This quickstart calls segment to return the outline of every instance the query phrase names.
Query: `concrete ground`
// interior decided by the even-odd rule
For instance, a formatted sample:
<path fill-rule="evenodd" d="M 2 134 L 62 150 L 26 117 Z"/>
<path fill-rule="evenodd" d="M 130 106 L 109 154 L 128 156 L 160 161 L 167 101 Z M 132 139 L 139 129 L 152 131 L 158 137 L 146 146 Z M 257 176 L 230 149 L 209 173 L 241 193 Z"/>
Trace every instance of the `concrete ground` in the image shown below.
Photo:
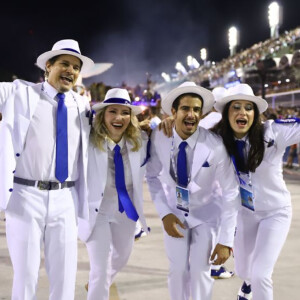
<path fill-rule="evenodd" d="M 110 300 L 169 300 L 167 285 L 168 262 L 164 250 L 162 230 L 160 221 L 157 216 L 155 209 L 151 201 L 146 184 L 144 184 L 145 206 L 146 217 L 151 228 L 151 233 L 147 237 L 143 237 L 135 243 L 133 252 L 127 265 L 122 272 L 118 274 L 116 281 L 112 288 Z M 285 245 L 275 268 L 273 276 L 274 288 L 274 300 L 293 299 L 299 299 L 298 285 L 300 281 L 300 193 L 300 172 L 289 170 L 285 170 L 285 176 L 288 187 L 292 195 L 293 209 L 293 219 L 290 231 Z M 6 300 L 10 299 L 12 279 L 12 269 L 7 249 L 5 237 L 5 224 L 2 213 L 0 224 L 0 300 Z M 82 300 L 86 299 L 86 293 L 84 286 L 88 278 L 89 265 L 87 253 L 85 246 L 79 240 L 78 245 L 79 249 L 78 268 L 76 287 L 76 295 L 75 300 Z M 215 280 L 213 300 L 232 300 L 236 299 L 236 294 L 241 284 L 241 280 L 237 277 L 225 280 Z M 38 291 L 38 300 L 44 300 L 48 299 L 48 283 L 42 258 Z M 231 257 L 225 266 L 232 271 L 234 267 L 234 262 Z"/>

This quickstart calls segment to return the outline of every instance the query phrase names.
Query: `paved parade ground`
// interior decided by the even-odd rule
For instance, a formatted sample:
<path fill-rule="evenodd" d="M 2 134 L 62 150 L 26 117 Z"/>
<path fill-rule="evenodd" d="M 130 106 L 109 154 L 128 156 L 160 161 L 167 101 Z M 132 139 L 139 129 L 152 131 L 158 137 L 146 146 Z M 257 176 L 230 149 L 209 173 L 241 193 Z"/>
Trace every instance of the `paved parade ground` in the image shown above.
<path fill-rule="evenodd" d="M 169 300 L 167 285 L 167 271 L 168 265 L 164 250 L 163 239 L 161 224 L 150 198 L 146 184 L 144 184 L 145 208 L 146 216 L 148 224 L 151 228 L 151 233 L 147 237 L 143 237 L 135 243 L 133 252 L 127 265 L 117 277 L 116 282 L 112 287 L 111 296 L 110 300 Z M 273 275 L 274 289 L 274 300 L 299 299 L 300 267 L 300 179 L 300 173 L 293 171 L 285 171 L 285 178 L 289 189 L 292 195 L 293 211 L 293 218 L 291 228 L 285 245 L 278 261 Z M 5 223 L 3 220 L 4 215 L 1 213 L 0 230 L 0 300 L 9 300 L 12 281 L 12 270 L 5 239 Z M 86 299 L 86 293 L 84 286 L 88 279 L 89 264 L 87 252 L 84 244 L 79 241 L 78 244 L 79 249 L 77 281 L 76 286 L 76 296 L 75 300 L 82 300 Z M 214 288 L 213 300 L 235 300 L 237 292 L 241 284 L 241 280 L 234 276 L 233 278 L 224 280 L 216 280 Z M 38 292 L 38 300 L 46 300 L 48 292 L 48 284 L 43 261 L 42 259 Z M 233 270 L 234 266 L 234 262 L 231 257 L 225 265 L 229 270 Z"/>

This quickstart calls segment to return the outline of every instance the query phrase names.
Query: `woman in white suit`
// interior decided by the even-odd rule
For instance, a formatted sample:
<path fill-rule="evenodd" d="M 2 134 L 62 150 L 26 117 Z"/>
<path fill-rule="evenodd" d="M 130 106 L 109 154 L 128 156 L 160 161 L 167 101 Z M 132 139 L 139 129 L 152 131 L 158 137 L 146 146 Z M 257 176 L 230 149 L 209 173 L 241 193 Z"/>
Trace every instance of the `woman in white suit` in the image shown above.
<path fill-rule="evenodd" d="M 114 88 L 108 91 L 103 102 L 92 106 L 96 114 L 91 131 L 88 158 L 88 200 L 90 217 L 89 221 L 79 219 L 79 236 L 86 244 L 90 261 L 90 270 L 87 300 L 109 300 L 109 288 L 115 276 L 127 263 L 133 247 L 135 230 L 137 220 L 141 221 L 144 231 L 148 232 L 143 210 L 143 182 L 145 165 L 147 154 L 147 145 L 148 137 L 142 135 L 136 115 L 142 111 L 140 107 L 131 105 L 129 94 L 125 89 Z"/>
<path fill-rule="evenodd" d="M 234 255 L 236 274 L 245 281 L 238 293 L 238 300 L 252 299 L 252 294 L 254 300 L 273 300 L 272 274 L 274 267 L 286 239 L 290 226 L 292 213 L 291 208 L 291 197 L 283 179 L 282 170 L 282 158 L 287 146 L 300 142 L 300 126 L 296 119 L 286 123 L 270 120 L 262 123 L 259 115 L 264 112 L 268 106 L 267 102 L 263 99 L 255 96 L 250 86 L 246 84 L 241 84 L 228 89 L 226 96 L 216 101 L 215 109 L 222 114 L 222 119 L 212 130 L 222 137 L 225 147 L 235 166 L 240 185 L 241 205 L 238 215 L 234 249 Z"/>

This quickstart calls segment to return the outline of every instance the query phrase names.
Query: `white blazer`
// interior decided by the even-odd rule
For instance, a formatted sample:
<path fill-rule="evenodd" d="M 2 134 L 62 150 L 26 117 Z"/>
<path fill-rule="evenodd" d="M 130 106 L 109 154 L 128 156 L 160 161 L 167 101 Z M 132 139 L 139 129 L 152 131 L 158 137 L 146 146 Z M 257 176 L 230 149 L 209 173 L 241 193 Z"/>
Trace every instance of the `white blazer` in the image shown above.
<path fill-rule="evenodd" d="M 194 151 L 193 159 L 191 169 L 191 179 L 187 187 L 190 193 L 190 210 L 188 215 L 184 212 L 176 208 L 176 183 L 170 175 L 170 158 L 172 139 L 165 136 L 162 131 L 154 130 L 151 137 L 151 156 L 146 168 L 146 176 L 152 198 L 161 219 L 168 214 L 172 213 L 178 217 L 181 221 L 186 221 L 190 229 L 205 222 L 220 224 L 220 238 L 218 242 L 227 246 L 232 247 L 233 243 L 239 195 L 237 181 L 235 176 L 234 169 L 220 138 L 202 127 L 198 127 L 199 135 Z M 214 196 L 217 180 L 222 188 L 222 204 L 218 203 L 221 199 Z"/>
<path fill-rule="evenodd" d="M 89 220 L 84 220 L 80 218 L 78 224 L 79 238 L 84 242 L 86 242 L 91 234 L 95 225 L 97 217 L 103 198 L 107 179 L 108 161 L 108 151 L 103 151 L 96 147 L 90 141 L 88 152 L 88 196 L 89 216 Z M 133 194 L 132 201 L 137 211 L 142 226 L 145 232 L 148 232 L 147 226 L 143 211 L 143 182 L 145 170 L 145 165 L 142 164 L 145 162 L 147 151 L 147 145 L 148 137 L 143 134 L 142 143 L 142 147 L 136 152 L 131 151 L 132 146 L 129 141 L 126 141 L 132 176 L 133 186 Z M 104 143 L 103 148 L 107 149 L 107 143 Z"/>
<path fill-rule="evenodd" d="M 26 137 L 30 122 L 37 106 L 42 90 L 42 83 L 34 84 L 20 80 L 16 80 L 11 83 L 0 83 L 0 111 L 3 115 L 3 119 L 0 123 L 0 181 L 1 185 L 0 192 L 0 209 L 5 210 L 9 202 L 13 187 L 13 180 L 14 172 L 18 158 L 22 152 L 26 141 Z M 78 194 L 78 203 L 75 204 L 78 215 L 83 218 L 88 218 L 88 207 L 86 199 L 87 169 L 87 156 L 88 140 L 90 129 L 89 121 L 86 115 L 88 108 L 87 103 L 85 98 L 74 92 L 70 91 L 74 97 L 78 106 L 81 129 L 81 148 L 79 162 L 79 179 L 76 183 L 76 187 Z"/>
<path fill-rule="evenodd" d="M 250 173 L 252 182 L 254 201 L 255 211 L 270 211 L 287 206 L 291 206 L 291 200 L 290 193 L 287 188 L 283 178 L 282 167 L 283 162 L 282 161 L 285 150 L 288 146 L 299 143 L 300 139 L 300 123 L 288 124 L 280 124 L 276 123 L 272 120 L 269 120 L 264 123 L 265 131 L 264 137 L 265 145 L 265 153 L 262 162 L 254 173 Z"/>

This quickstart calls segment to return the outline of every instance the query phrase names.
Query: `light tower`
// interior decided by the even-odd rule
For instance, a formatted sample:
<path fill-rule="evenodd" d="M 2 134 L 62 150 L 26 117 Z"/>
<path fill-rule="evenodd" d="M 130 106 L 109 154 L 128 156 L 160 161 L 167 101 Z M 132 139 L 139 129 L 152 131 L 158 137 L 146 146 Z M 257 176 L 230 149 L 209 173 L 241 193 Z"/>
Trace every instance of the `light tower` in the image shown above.
<path fill-rule="evenodd" d="M 171 80 L 170 75 L 164 72 L 163 73 L 162 71 L 161 76 L 164 78 L 165 82 L 170 82 Z"/>
<path fill-rule="evenodd" d="M 204 63 L 206 62 L 207 58 L 207 49 L 206 48 L 202 48 L 200 51 L 200 57 Z"/>
<path fill-rule="evenodd" d="M 199 67 L 200 65 L 198 61 L 193 57 L 189 55 L 188 57 L 187 55 L 187 64 L 191 70 L 194 69 L 200 68 Z"/>
<path fill-rule="evenodd" d="M 270 37 L 275 39 L 279 37 L 279 26 L 281 25 L 282 21 L 282 9 L 277 2 L 273 2 L 269 5 L 268 10 L 268 15 L 270 30 Z"/>
<path fill-rule="evenodd" d="M 238 31 L 236 28 L 237 27 L 232 26 L 229 30 L 228 32 L 229 46 L 230 52 L 230 56 L 234 56 L 232 55 L 236 54 L 236 46 L 237 48 L 239 38 Z"/>
<path fill-rule="evenodd" d="M 175 66 L 175 69 L 183 75 L 187 75 L 188 74 L 186 69 L 185 68 L 182 64 L 181 62 L 177 62 Z"/>

